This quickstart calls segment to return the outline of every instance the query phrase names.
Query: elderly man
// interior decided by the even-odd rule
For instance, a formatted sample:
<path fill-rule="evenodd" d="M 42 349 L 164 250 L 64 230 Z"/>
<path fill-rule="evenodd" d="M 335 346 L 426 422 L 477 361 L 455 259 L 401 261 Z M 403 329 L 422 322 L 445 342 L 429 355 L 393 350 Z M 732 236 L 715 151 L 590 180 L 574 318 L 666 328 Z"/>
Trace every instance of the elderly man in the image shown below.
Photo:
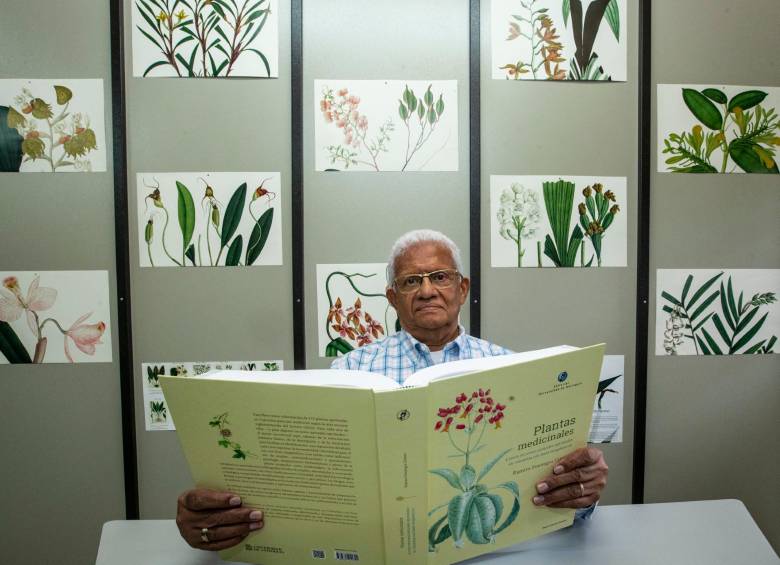
<path fill-rule="evenodd" d="M 470 282 L 464 275 L 458 248 L 446 235 L 430 230 L 416 230 L 403 235 L 393 246 L 388 263 L 387 299 L 396 311 L 402 330 L 380 341 L 355 350 L 333 362 L 332 368 L 378 372 L 402 382 L 415 371 L 437 363 L 462 359 L 509 354 L 507 349 L 466 334 L 459 324 L 459 311 L 467 298 Z M 195 489 L 181 494 L 178 504 L 177 521 L 182 537 L 194 547 L 211 550 L 223 549 L 238 544 L 249 532 L 263 527 L 262 511 L 242 507 L 240 498 L 231 493 Z M 561 508 L 576 508 L 578 517 L 585 517 L 592 511 L 606 483 L 608 469 L 600 449 L 583 448 L 574 451 L 558 461 L 549 475 L 537 484 L 537 493 L 532 499 L 533 504 Z"/>

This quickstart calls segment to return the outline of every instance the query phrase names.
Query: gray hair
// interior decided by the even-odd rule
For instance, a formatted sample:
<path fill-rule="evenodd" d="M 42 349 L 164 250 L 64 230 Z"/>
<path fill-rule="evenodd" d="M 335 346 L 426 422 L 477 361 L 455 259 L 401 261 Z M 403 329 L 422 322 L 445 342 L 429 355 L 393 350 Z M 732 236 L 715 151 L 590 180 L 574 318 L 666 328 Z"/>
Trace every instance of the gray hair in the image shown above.
<path fill-rule="evenodd" d="M 402 255 L 410 248 L 416 245 L 424 243 L 437 243 L 448 249 L 457 270 L 464 275 L 460 251 L 458 247 L 449 237 L 442 233 L 434 230 L 426 229 L 420 229 L 407 232 L 398 238 L 391 248 L 387 266 L 387 285 L 391 287 L 396 275 L 395 270 L 395 266 L 398 259 Z"/>

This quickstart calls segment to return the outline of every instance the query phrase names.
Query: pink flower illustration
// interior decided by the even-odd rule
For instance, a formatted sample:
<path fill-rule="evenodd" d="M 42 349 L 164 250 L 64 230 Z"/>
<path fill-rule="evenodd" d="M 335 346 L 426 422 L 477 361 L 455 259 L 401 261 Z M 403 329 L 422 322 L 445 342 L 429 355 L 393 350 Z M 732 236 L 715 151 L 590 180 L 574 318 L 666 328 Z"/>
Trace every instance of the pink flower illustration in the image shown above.
<path fill-rule="evenodd" d="M 96 345 L 103 343 L 100 339 L 105 331 L 106 327 L 105 323 L 101 321 L 95 324 L 86 324 L 82 323 L 93 313 L 89 312 L 76 320 L 66 332 L 64 343 L 64 349 L 66 357 L 71 363 L 75 362 L 70 353 L 68 342 L 68 338 L 72 339 L 77 348 L 87 355 L 95 355 Z"/>
<path fill-rule="evenodd" d="M 57 297 L 57 291 L 49 287 L 39 287 L 39 275 L 29 285 L 26 298 L 22 295 L 18 280 L 15 276 L 4 278 L 0 293 L 0 321 L 13 322 L 20 318 L 22 312 L 26 312 L 28 324 L 34 335 L 38 336 L 38 327 L 34 313 L 50 309 Z"/>

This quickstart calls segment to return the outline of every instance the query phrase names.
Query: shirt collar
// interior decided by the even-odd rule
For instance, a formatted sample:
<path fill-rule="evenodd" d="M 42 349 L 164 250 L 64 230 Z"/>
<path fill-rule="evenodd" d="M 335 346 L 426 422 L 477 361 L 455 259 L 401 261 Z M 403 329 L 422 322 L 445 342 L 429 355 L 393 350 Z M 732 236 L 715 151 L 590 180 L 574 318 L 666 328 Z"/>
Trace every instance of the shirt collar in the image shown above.
<path fill-rule="evenodd" d="M 423 360 L 430 361 L 430 350 L 428 346 L 418 340 L 408 332 L 402 329 L 398 334 L 402 349 L 405 354 L 409 355 L 415 360 L 415 364 L 422 362 Z M 460 324 L 458 337 L 444 345 L 442 349 L 446 354 L 449 350 L 454 350 L 456 359 L 463 348 L 466 337 L 465 328 Z"/>

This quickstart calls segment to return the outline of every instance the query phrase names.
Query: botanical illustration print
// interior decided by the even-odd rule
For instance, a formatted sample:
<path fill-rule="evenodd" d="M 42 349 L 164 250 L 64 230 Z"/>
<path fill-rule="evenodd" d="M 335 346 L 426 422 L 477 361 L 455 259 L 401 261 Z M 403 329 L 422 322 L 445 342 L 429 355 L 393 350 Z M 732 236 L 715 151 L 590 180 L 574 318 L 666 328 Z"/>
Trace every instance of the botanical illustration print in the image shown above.
<path fill-rule="evenodd" d="M 627 64 L 626 13 L 626 0 L 492 0 L 491 6 L 492 75 L 493 79 L 524 80 L 542 80 L 625 81 Z"/>
<path fill-rule="evenodd" d="M 0 364 L 100 362 L 110 362 L 112 358 L 108 281 L 108 271 L 52 271 L 30 272 L 0 272 Z"/>
<path fill-rule="evenodd" d="M 780 306 L 777 301 L 777 294 L 780 289 L 780 270 L 730 269 L 717 270 L 695 269 L 658 269 L 656 285 L 656 355 L 725 355 L 774 353 L 780 333 Z"/>
<path fill-rule="evenodd" d="M 593 412 L 588 441 L 590 443 L 622 443 L 623 412 L 624 384 L 624 355 L 606 355 L 603 362 L 598 386 L 594 401 Z"/>
<path fill-rule="evenodd" d="M 428 472 L 442 478 L 458 492 L 449 500 L 443 501 L 429 511 L 431 524 L 428 535 L 428 552 L 435 552 L 438 545 L 451 538 L 456 548 L 462 547 L 466 541 L 475 544 L 495 543 L 495 537 L 514 522 L 520 512 L 520 488 L 516 482 L 510 481 L 495 485 L 482 482 L 489 473 L 509 453 L 509 449 L 485 457 L 490 433 L 501 428 L 507 406 L 492 398 L 490 389 L 479 389 L 468 394 L 462 391 L 454 400 L 454 405 L 439 408 L 434 426 L 435 433 L 446 434 L 453 449 L 451 457 L 463 463 L 457 469 L 441 468 L 432 469 Z M 501 495 L 503 490 L 512 506 L 504 517 L 505 502 Z M 486 448 L 478 458 L 473 454 Z"/>
<path fill-rule="evenodd" d="M 282 265 L 280 174 L 276 172 L 183 173 L 138 173 L 137 178 L 138 223 L 140 262 L 142 267 L 188 267 Z"/>
<path fill-rule="evenodd" d="M 275 3 L 271 0 L 134 0 L 132 10 L 133 36 L 133 75 L 139 77 L 278 77 L 278 26 Z"/>
<path fill-rule="evenodd" d="M 373 264 L 317 264 L 317 289 L 319 348 L 320 356 L 335 357 L 376 341 L 396 332 L 399 328 L 395 311 L 390 305 L 385 296 L 386 282 L 386 263 L 377 263 Z"/>
<path fill-rule="evenodd" d="M 169 411 L 160 385 L 159 376 L 196 376 L 204 374 L 210 371 L 234 370 L 249 371 L 277 371 L 282 369 L 284 363 L 280 360 L 268 360 L 264 361 L 227 361 L 205 362 L 170 362 L 142 363 L 143 390 L 146 431 L 176 430 Z"/>
<path fill-rule="evenodd" d="M 316 171 L 457 171 L 458 161 L 457 81 L 315 80 L 315 147 Z"/>
<path fill-rule="evenodd" d="M 0 172 L 89 172 L 106 170 L 106 152 L 104 128 L 103 83 L 102 79 L 50 80 L 0 79 Z"/>
<path fill-rule="evenodd" d="M 579 267 L 627 266 L 626 177 L 546 176 L 502 176 L 492 175 L 491 180 L 491 266 L 496 267 Z"/>
<path fill-rule="evenodd" d="M 780 144 L 780 118 L 777 111 L 780 106 L 780 88 L 735 86 L 658 85 L 658 171 L 682 173 L 754 173 L 779 174 L 776 156 L 777 148 Z"/>
<path fill-rule="evenodd" d="M 228 419 L 229 413 L 226 412 L 213 417 L 209 420 L 208 425 L 218 431 L 218 435 L 217 444 L 221 447 L 231 451 L 233 459 L 239 459 L 244 460 L 248 458 L 257 458 L 258 455 L 248 450 L 245 450 L 235 439 L 230 428 L 230 423 Z"/>

